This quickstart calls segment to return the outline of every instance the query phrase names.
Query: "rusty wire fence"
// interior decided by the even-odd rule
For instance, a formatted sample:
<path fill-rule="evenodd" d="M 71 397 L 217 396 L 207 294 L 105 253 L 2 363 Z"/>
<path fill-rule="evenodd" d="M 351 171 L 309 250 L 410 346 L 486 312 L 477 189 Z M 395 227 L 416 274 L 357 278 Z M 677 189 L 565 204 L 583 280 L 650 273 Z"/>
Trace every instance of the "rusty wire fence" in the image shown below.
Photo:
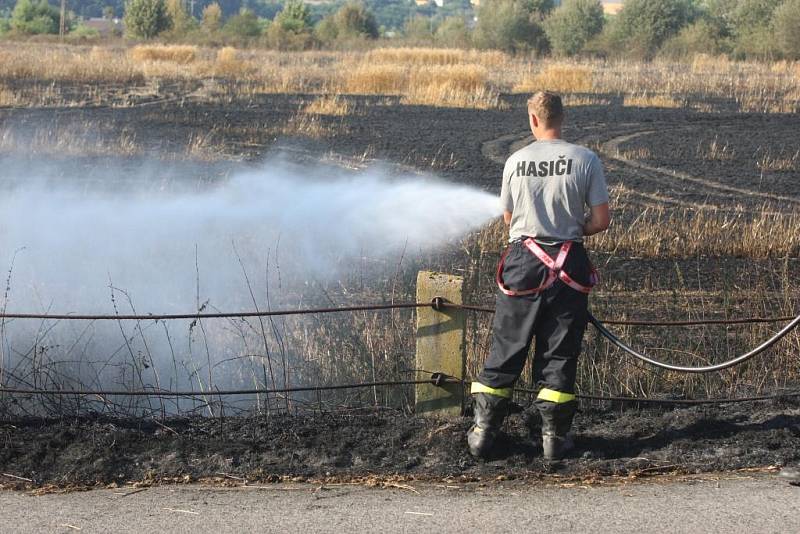
<path fill-rule="evenodd" d="M 38 324 L 32 347 L 27 352 L 10 348 L 4 340 L 0 394 L 0 413 L 9 416 L 57 416 L 98 413 L 120 417 L 164 417 L 195 414 L 217 416 L 258 413 L 372 409 L 384 407 L 412 410 L 414 385 L 431 382 L 415 378 L 413 347 L 413 314 L 418 307 L 461 308 L 470 314 L 468 333 L 468 375 L 474 376 L 480 363 L 475 354 L 485 350 L 493 306 L 410 301 L 368 305 L 312 307 L 281 310 L 168 314 L 116 314 L 0 313 L 0 332 L 5 339 L 9 328 L 21 322 Z M 626 358 L 595 331 L 588 335 L 578 380 L 579 396 L 586 401 L 685 404 L 759 400 L 798 396 L 789 377 L 777 382 L 771 377 L 800 341 L 793 330 L 776 350 L 738 368 L 709 376 L 690 377 L 648 367 Z M 600 320 L 639 343 L 654 340 L 652 332 L 672 332 L 672 337 L 690 339 L 674 329 L 702 328 L 704 335 L 741 328 L 759 328 L 765 335 L 793 316 L 753 316 L 683 320 L 655 320 L 607 317 Z M 100 324 L 119 330 L 119 347 L 108 357 L 95 360 L 70 355 L 89 331 L 106 341 Z M 59 325 L 70 325 L 70 331 L 79 334 L 66 351 L 52 331 Z M 177 322 L 189 332 L 188 348 L 180 361 L 176 354 Z M 517 386 L 521 397 L 536 392 L 528 371 Z M 434 375 L 433 380 L 466 383 L 470 380 Z M 220 348 L 231 353 L 226 358 L 211 354 Z M 169 346 L 171 358 L 153 352 Z M 737 346 L 752 339 L 752 332 L 738 340 Z M 644 337 L 634 335 L 640 327 L 651 333 Z M 759 372 L 765 376 L 759 384 L 751 381 Z M 717 351 L 719 359 L 730 355 L 730 351 Z M 691 353 L 688 360 L 697 363 L 698 354 Z"/>

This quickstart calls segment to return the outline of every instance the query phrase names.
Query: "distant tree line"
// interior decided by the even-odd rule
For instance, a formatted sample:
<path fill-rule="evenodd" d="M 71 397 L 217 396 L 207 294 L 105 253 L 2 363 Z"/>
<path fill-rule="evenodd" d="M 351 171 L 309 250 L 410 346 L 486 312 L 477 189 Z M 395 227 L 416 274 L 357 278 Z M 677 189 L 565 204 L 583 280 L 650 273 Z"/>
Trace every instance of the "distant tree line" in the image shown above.
<path fill-rule="evenodd" d="M 648 60 L 660 56 L 678 58 L 700 53 L 724 54 L 734 58 L 800 59 L 800 0 L 626 0 L 619 14 L 607 17 L 599 0 L 564 0 L 557 5 L 554 0 L 482 0 L 474 10 L 468 0 L 453 0 L 440 7 L 431 4 L 420 6 L 412 0 L 341 0 L 332 3 L 308 5 L 299 0 L 196 0 L 81 0 L 79 6 L 107 17 L 123 16 L 128 37 L 139 39 L 159 39 L 210 44 L 236 42 L 264 45 L 279 49 L 301 49 L 350 46 L 380 37 L 402 39 L 405 44 L 497 49 L 515 53 L 532 53 L 536 55 L 626 57 Z M 25 34 L 58 32 L 58 9 L 46 0 L 0 0 L 0 33 Z M 74 31 L 79 28 L 74 13 L 69 26 Z"/>

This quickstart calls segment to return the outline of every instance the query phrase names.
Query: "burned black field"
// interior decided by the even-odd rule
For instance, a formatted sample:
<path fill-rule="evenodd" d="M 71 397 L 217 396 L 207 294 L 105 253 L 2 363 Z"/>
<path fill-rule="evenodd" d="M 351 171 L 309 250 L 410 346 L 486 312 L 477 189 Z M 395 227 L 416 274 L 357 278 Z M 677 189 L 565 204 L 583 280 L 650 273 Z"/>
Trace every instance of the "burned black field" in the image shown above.
<path fill-rule="evenodd" d="M 576 422 L 578 452 L 557 466 L 546 466 L 541 460 L 536 417 L 523 412 L 510 416 L 495 459 L 476 461 L 468 455 L 464 435 L 471 421 L 466 417 L 448 421 L 409 415 L 408 409 L 300 409 L 297 413 L 211 418 L 120 419 L 103 415 L 69 415 L 59 418 L 7 417 L 0 424 L 0 471 L 3 485 L 85 485 L 217 477 L 234 481 L 274 481 L 297 477 L 311 480 L 401 476 L 420 479 L 526 477 L 642 476 L 665 473 L 693 473 L 779 466 L 800 462 L 800 405 L 796 399 L 682 408 L 647 408 L 636 405 L 583 405 Z M 200 132 L 209 134 L 198 153 L 215 157 L 195 160 L 198 180 L 222 180 L 230 166 L 248 166 L 278 151 L 294 155 L 300 163 L 320 157 L 389 161 L 497 194 L 502 161 L 528 138 L 523 96 L 505 97 L 507 110 L 471 110 L 399 105 L 392 97 L 353 97 L 356 112 L 342 117 L 321 116 L 315 126 L 329 133 L 306 135 L 278 132 L 274 126 L 289 121 L 311 96 L 271 95 L 226 104 L 191 101 L 126 108 L 0 109 L 0 124 L 35 142 L 32 126 L 46 122 L 56 129 L 91 124 L 105 134 L 124 131 L 139 147 L 123 158 L 100 150 L 86 154 L 63 151 L 49 156 L 90 169 L 96 178 L 105 166 L 138 168 L 155 153 L 185 154 Z M 631 234 L 676 224 L 669 214 L 688 209 L 714 213 L 794 213 L 800 206 L 798 116 L 623 107 L 613 105 L 570 108 L 565 139 L 585 144 L 602 154 L 610 186 L 620 188 L 618 225 Z M 691 228 L 673 238 L 674 247 L 640 251 L 634 245 L 598 246 L 594 256 L 604 275 L 604 287 L 594 299 L 597 315 L 676 319 L 703 316 L 777 315 L 797 311 L 798 250 L 775 251 L 775 242 L 788 243 L 796 236 L 776 234 L 723 254 L 693 253 Z M 713 388 L 701 380 L 680 386 L 673 375 L 656 375 L 669 385 L 648 391 L 632 386 L 628 394 L 652 393 L 668 397 L 724 396 L 798 389 L 796 360 L 784 356 L 780 364 L 794 372 L 776 376 L 771 355 L 797 351 L 795 338 L 756 360 L 744 378 L 728 370 Z M 778 328 L 767 327 L 742 340 L 725 328 L 710 332 L 720 343 L 689 342 L 689 351 L 738 352 L 741 344 L 764 338 Z M 473 298 L 478 303 L 491 303 L 491 254 L 477 263 Z M 680 331 L 661 329 L 638 338 L 648 348 L 681 337 Z M 603 360 L 613 374 L 627 359 L 616 352 Z M 447 268 L 449 259 L 437 255 L 426 268 Z M 639 214 L 660 210 L 658 217 L 643 222 Z M 586 383 L 605 390 L 599 375 Z M 2 156 L 10 162 L 32 156 Z"/>
<path fill-rule="evenodd" d="M 57 421 L 28 420 L 0 425 L 0 465 L 4 473 L 30 478 L 30 482 L 6 477 L 5 485 L 22 487 L 52 484 L 63 486 L 211 479 L 236 483 L 290 480 L 349 480 L 358 478 L 481 481 L 514 478 L 549 478 L 637 477 L 664 474 L 686 474 L 781 466 L 800 461 L 800 405 L 795 401 L 772 401 L 753 404 L 666 409 L 611 408 L 603 409 L 585 407 L 576 420 L 577 451 L 558 465 L 546 465 L 541 459 L 540 440 L 531 438 L 539 432 L 536 415 L 514 414 L 508 420 L 494 456 L 485 461 L 474 460 L 468 453 L 464 437 L 469 425 L 468 419 L 438 420 L 383 411 L 370 413 L 314 413 L 266 418 L 180 419 L 156 422 L 91 418 Z"/>

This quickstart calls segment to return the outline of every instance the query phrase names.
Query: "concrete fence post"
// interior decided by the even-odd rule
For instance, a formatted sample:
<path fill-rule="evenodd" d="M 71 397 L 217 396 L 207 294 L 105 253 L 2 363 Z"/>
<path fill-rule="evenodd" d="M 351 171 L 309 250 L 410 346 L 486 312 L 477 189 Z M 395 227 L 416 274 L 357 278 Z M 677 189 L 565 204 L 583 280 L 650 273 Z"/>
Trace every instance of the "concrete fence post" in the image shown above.
<path fill-rule="evenodd" d="M 464 377 L 466 369 L 465 334 L 465 315 L 463 310 L 446 308 L 438 311 L 430 307 L 425 307 L 417 309 L 416 339 L 416 367 L 418 380 L 430 379 L 430 374 L 422 371 L 441 372 L 460 379 Z M 464 387 L 456 382 L 442 385 L 420 384 L 415 387 L 415 409 L 417 414 L 436 416 L 459 416 L 463 413 L 464 397 Z M 447 274 L 428 271 L 420 271 L 417 278 L 417 302 L 431 302 L 434 297 L 441 297 L 447 301 L 462 305 L 463 278 Z"/>

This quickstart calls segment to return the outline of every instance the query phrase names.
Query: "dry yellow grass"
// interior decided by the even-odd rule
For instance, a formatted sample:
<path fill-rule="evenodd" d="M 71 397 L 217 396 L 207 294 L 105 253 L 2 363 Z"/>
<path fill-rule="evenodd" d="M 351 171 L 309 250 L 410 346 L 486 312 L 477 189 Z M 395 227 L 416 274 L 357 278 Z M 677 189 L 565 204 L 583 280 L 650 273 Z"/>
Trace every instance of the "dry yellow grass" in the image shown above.
<path fill-rule="evenodd" d="M 20 98 L 17 93 L 10 88 L 0 84 L 0 107 L 14 107 L 24 105 L 25 101 Z"/>
<path fill-rule="evenodd" d="M 703 113 L 713 113 L 719 110 L 719 106 L 716 106 L 710 103 L 692 102 L 688 105 L 690 109 Z"/>
<path fill-rule="evenodd" d="M 403 102 L 410 104 L 450 107 L 461 107 L 485 109 L 499 107 L 499 95 L 489 82 L 489 71 L 485 66 L 474 64 L 452 65 L 432 65 L 411 67 L 399 64 L 383 64 L 373 65 L 365 62 L 347 74 L 343 82 L 345 92 L 357 94 L 394 94 L 403 95 Z"/>
<path fill-rule="evenodd" d="M 771 114 L 792 114 L 800 111 L 800 93 L 791 92 L 780 96 L 773 96 L 762 94 L 746 94 L 737 99 L 739 106 L 739 110 L 743 112 L 749 112 Z"/>
<path fill-rule="evenodd" d="M 0 79 L 11 81 L 30 80 L 46 83 L 50 81 L 62 81 L 88 83 L 139 83 L 144 80 L 142 73 L 137 70 L 124 52 L 96 47 L 91 48 L 69 47 L 26 43 L 16 44 L 0 45 Z"/>
<path fill-rule="evenodd" d="M 371 65 L 365 62 L 346 74 L 343 83 L 343 90 L 348 93 L 355 94 L 398 94 L 408 86 L 408 67 L 401 65 Z"/>
<path fill-rule="evenodd" d="M 718 210 L 678 209 L 666 207 L 642 207 L 629 205 L 625 201 L 627 194 L 624 188 L 615 187 L 611 193 L 615 216 L 608 231 L 588 238 L 587 245 L 593 251 L 612 253 L 616 256 L 632 255 L 639 258 L 676 259 L 704 256 L 718 257 L 775 258 L 796 257 L 800 251 L 800 212 L 777 213 L 766 206 L 760 214 L 742 210 L 722 211 Z M 496 254 L 506 246 L 507 229 L 499 218 L 472 237 L 482 253 Z M 777 235 L 784 236 L 779 241 L 773 238 Z"/>
<path fill-rule="evenodd" d="M 77 107 L 89 104 L 101 104 L 99 97 L 99 91 L 87 90 L 80 100 L 64 97 L 56 85 L 51 83 L 41 84 L 37 83 L 29 86 L 17 87 L 0 83 L 0 107 Z"/>
<path fill-rule="evenodd" d="M 577 64 L 556 64 L 547 65 L 534 74 L 525 78 L 513 87 L 513 92 L 521 92 L 528 93 L 543 90 L 548 90 L 563 93 L 587 93 L 593 91 L 592 73 L 590 69 Z"/>
<path fill-rule="evenodd" d="M 588 95 L 590 96 L 566 94 L 563 98 L 564 105 L 568 107 L 586 106 L 605 105 L 611 105 L 611 99 L 598 96 Z"/>
<path fill-rule="evenodd" d="M 653 95 L 644 94 L 640 95 L 636 95 L 626 96 L 624 99 L 624 105 L 630 107 L 641 107 L 664 108 L 676 108 L 683 107 L 682 102 L 674 97 L 666 95 Z"/>
<path fill-rule="evenodd" d="M 653 258 L 688 258 L 700 256 L 729 256 L 755 258 L 796 256 L 800 251 L 800 213 L 781 213 L 765 211 L 759 214 L 705 210 L 681 210 L 660 207 L 645 209 L 639 212 L 634 222 L 629 224 L 613 224 L 609 231 L 590 238 L 590 246 L 595 250 Z M 784 236 L 779 241 L 773 238 L 777 235 Z"/>
<path fill-rule="evenodd" d="M 693 74 L 725 73 L 731 69 L 731 60 L 726 56 L 715 56 L 707 54 L 696 54 L 693 58 L 691 64 L 691 70 Z"/>
<path fill-rule="evenodd" d="M 800 61 L 789 61 L 783 60 L 775 63 L 771 65 L 771 71 L 776 74 L 783 75 L 788 74 L 796 77 L 800 77 Z"/>
<path fill-rule="evenodd" d="M 225 77 L 250 76 L 257 69 L 253 65 L 241 58 L 238 50 L 232 47 L 224 47 L 217 51 L 215 60 L 211 69 L 215 77 Z"/>
<path fill-rule="evenodd" d="M 649 148 L 645 147 L 641 147 L 634 149 L 619 151 L 618 150 L 616 156 L 623 159 L 634 160 L 643 160 L 651 158 L 651 152 Z"/>
<path fill-rule="evenodd" d="M 446 106 L 501 107 L 500 93 L 549 89 L 569 94 L 580 93 L 571 105 L 608 104 L 609 95 L 622 96 L 628 105 L 664 107 L 686 106 L 710 113 L 724 108 L 691 98 L 683 103 L 684 95 L 734 100 L 741 110 L 768 113 L 791 113 L 800 111 L 800 64 L 793 62 L 764 63 L 736 62 L 698 55 L 691 64 L 657 61 L 649 63 L 537 61 L 514 58 L 501 53 L 417 48 L 379 49 L 367 52 L 285 52 L 149 45 L 128 49 L 121 47 L 86 47 L 49 44 L 0 42 L 0 82 L 29 80 L 28 88 L 2 98 L 9 105 L 39 105 L 43 102 L 57 102 L 63 86 L 57 82 L 81 83 L 88 92 L 104 84 L 159 87 L 161 80 L 201 80 L 206 84 L 223 79 L 208 96 L 231 99 L 267 93 L 366 94 L 402 95 L 409 102 Z M 46 98 L 36 93 L 52 83 L 54 95 Z M 96 103 L 98 94 L 81 100 Z"/>
<path fill-rule="evenodd" d="M 303 112 L 309 114 L 336 116 L 346 116 L 353 112 L 353 106 L 346 100 L 336 95 L 324 95 L 314 100 L 304 107 Z"/>
<path fill-rule="evenodd" d="M 218 160 L 225 157 L 224 148 L 224 140 L 220 138 L 215 128 L 204 132 L 197 132 L 190 134 L 186 147 L 184 157 L 195 160 L 212 161 Z"/>
<path fill-rule="evenodd" d="M 140 154 L 144 151 L 133 133 L 127 130 L 116 132 L 106 132 L 101 135 L 97 123 L 86 121 L 63 126 L 55 125 L 38 128 L 33 131 L 20 132 L 8 127 L 0 130 L 0 153 L 24 153 L 29 155 L 80 156 L 131 156 Z"/>
<path fill-rule="evenodd" d="M 490 89 L 481 88 L 476 90 L 466 90 L 450 83 L 444 83 L 436 85 L 424 85 L 411 88 L 403 97 L 401 103 L 411 105 L 422 105 L 438 107 L 447 107 L 481 109 L 497 109 L 503 106 L 499 99 L 499 94 Z"/>
<path fill-rule="evenodd" d="M 466 63 L 476 63 L 487 66 L 499 65 L 508 63 L 510 59 L 508 55 L 498 51 L 483 51 L 455 49 L 421 48 L 400 47 L 396 48 L 381 48 L 370 51 L 366 55 L 365 60 L 371 64 L 390 63 L 397 63 L 426 66 L 437 65 L 452 65 Z"/>
<path fill-rule="evenodd" d="M 487 69 L 480 65 L 471 64 L 467 65 L 430 67 L 415 69 L 411 72 L 408 82 L 408 90 L 423 86 L 445 86 L 467 91 L 478 91 L 488 86 L 489 74 Z"/>
<path fill-rule="evenodd" d="M 305 137 L 315 139 L 320 139 L 334 137 L 335 135 L 345 133 L 344 128 L 333 128 L 323 123 L 318 116 L 304 114 L 300 113 L 290 118 L 286 124 L 276 129 L 276 134 L 293 137 Z"/>
<path fill-rule="evenodd" d="M 795 171 L 800 167 L 800 151 L 798 151 L 791 156 L 775 156 L 768 152 L 763 155 L 757 162 L 757 167 L 762 171 L 768 172 Z"/>
<path fill-rule="evenodd" d="M 162 61 L 183 64 L 188 64 L 194 62 L 197 58 L 199 49 L 195 46 L 179 45 L 139 45 L 134 47 L 130 51 L 130 56 L 133 60 L 138 62 L 151 61 Z"/>
<path fill-rule="evenodd" d="M 699 142 L 697 149 L 697 156 L 701 159 L 713 161 L 729 161 L 734 159 L 736 154 L 735 150 L 732 149 L 728 143 L 722 143 L 716 136 L 713 140 L 707 143 L 703 142 Z"/>
<path fill-rule="evenodd" d="M 609 63 L 594 71 L 595 90 L 639 98 L 643 95 L 691 95 L 734 100 L 742 111 L 769 113 L 793 113 L 800 108 L 800 78 L 788 72 L 775 74 L 770 63 L 720 61 L 712 67 L 702 68 L 702 62 L 696 67 L 684 63 L 655 61 L 650 63 Z M 694 102 L 691 107 L 699 107 Z M 642 104 L 650 104 L 645 100 Z"/>

